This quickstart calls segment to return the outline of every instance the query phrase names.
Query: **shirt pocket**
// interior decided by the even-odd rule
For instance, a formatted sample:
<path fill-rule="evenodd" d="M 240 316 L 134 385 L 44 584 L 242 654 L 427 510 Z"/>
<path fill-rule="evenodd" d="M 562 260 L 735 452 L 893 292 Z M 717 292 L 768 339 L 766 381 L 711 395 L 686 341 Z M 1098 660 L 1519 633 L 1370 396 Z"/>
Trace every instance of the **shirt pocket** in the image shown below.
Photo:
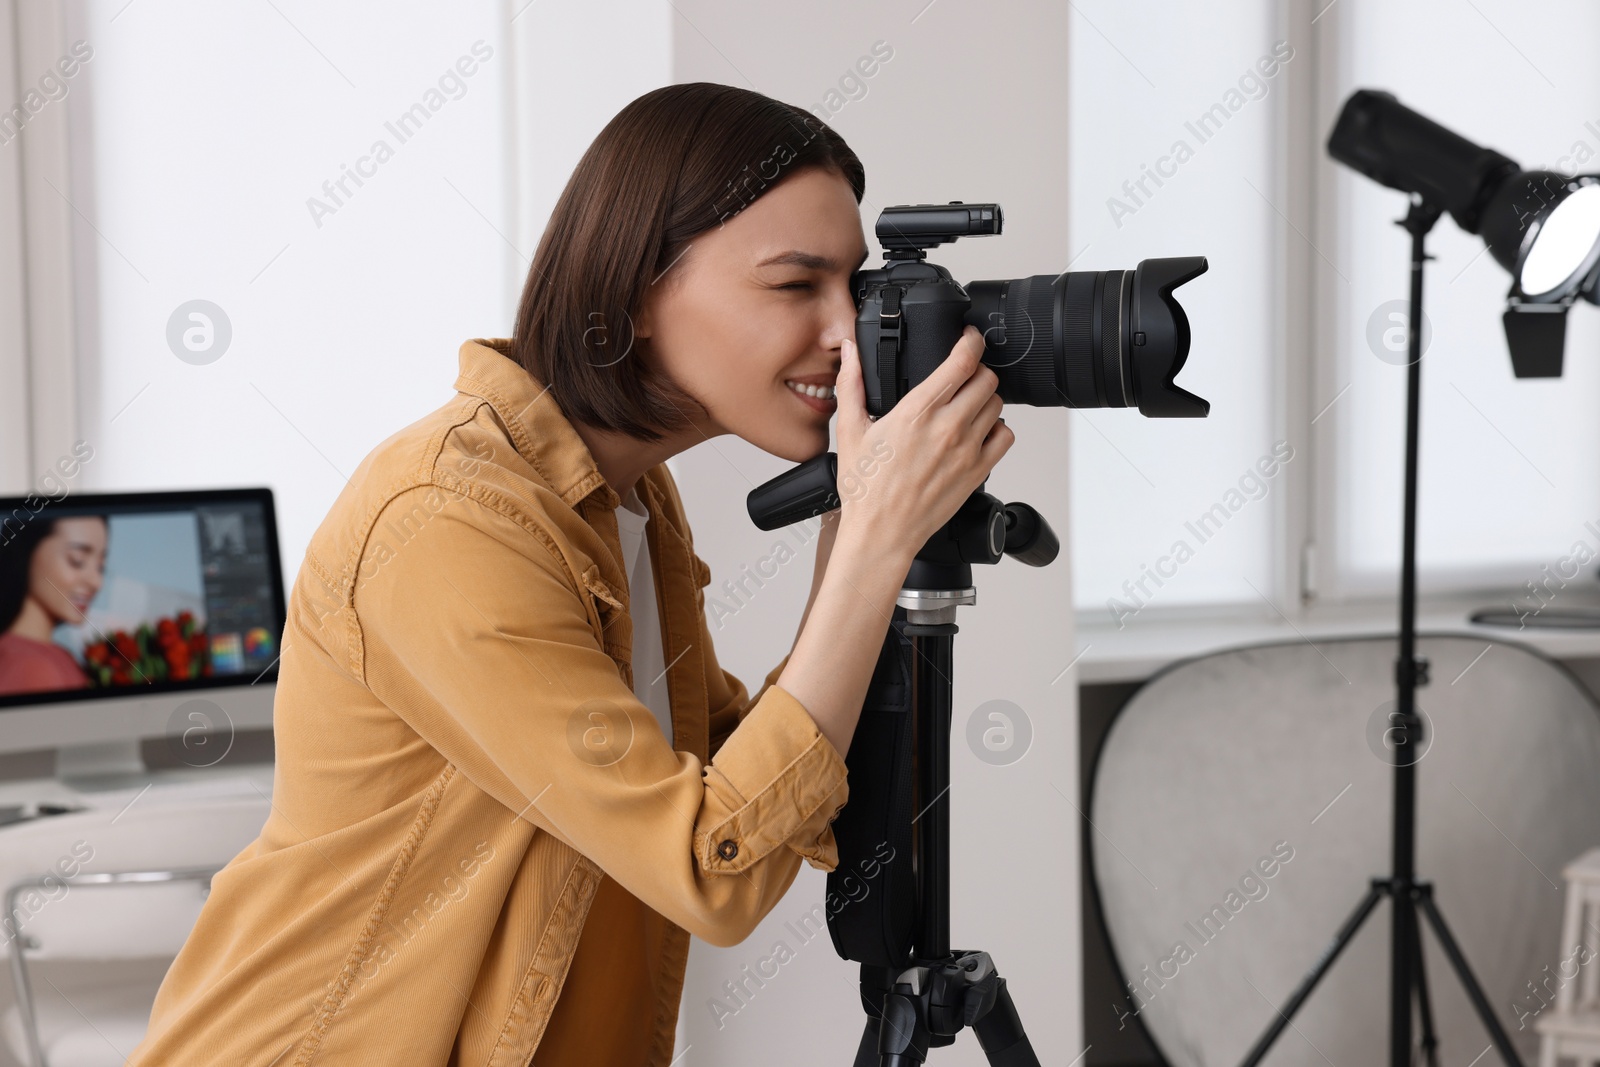
<path fill-rule="evenodd" d="M 705 589 L 709 586 L 712 576 L 711 570 L 708 564 L 696 554 L 691 551 L 690 555 L 691 565 L 695 586 L 695 593 L 697 605 L 703 613 L 705 603 Z"/>
<path fill-rule="evenodd" d="M 612 624 L 620 617 L 624 610 L 623 602 L 601 575 L 597 564 L 591 564 L 582 572 L 581 579 L 590 603 L 592 621 L 596 628 L 596 634 L 603 646 L 613 643 L 611 632 Z"/>

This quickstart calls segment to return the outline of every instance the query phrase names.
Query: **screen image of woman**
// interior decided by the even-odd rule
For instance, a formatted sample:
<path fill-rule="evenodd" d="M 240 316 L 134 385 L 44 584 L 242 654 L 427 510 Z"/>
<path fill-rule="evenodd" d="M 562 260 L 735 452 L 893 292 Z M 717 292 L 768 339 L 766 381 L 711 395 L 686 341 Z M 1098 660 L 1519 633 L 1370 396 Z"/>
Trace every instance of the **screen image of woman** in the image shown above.
<path fill-rule="evenodd" d="M 73 516 L 34 520 L 0 548 L 0 695 L 84 688 L 91 682 L 75 658 L 51 639 L 56 626 L 81 624 L 104 581 L 109 535 L 108 522 L 103 516 Z"/>

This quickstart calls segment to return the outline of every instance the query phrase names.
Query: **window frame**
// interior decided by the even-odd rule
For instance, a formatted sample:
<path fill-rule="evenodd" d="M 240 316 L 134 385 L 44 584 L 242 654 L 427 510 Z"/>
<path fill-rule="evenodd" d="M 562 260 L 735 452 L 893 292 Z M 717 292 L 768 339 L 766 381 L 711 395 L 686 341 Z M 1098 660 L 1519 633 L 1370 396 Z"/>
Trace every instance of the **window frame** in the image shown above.
<path fill-rule="evenodd" d="M 29 492 L 46 458 L 69 454 L 78 435 L 77 357 L 73 268 L 73 206 L 64 198 L 70 195 L 70 108 L 63 106 L 42 110 L 9 145 L 0 145 L 0 339 L 0 490 L 17 493 Z M 11 99 L 0 100 L 6 110 L 22 100 L 24 88 L 68 50 L 61 7 L 0 0 L 0 85 L 9 86 Z"/>

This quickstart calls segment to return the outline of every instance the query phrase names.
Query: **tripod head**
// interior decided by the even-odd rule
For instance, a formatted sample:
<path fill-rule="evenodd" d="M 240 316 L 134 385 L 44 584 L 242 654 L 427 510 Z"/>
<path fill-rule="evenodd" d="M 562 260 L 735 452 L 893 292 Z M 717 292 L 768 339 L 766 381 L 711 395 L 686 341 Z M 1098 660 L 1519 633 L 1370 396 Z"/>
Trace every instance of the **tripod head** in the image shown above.
<path fill-rule="evenodd" d="M 921 586 L 931 580 L 941 588 L 949 588 L 955 582 L 971 584 L 971 564 L 993 565 L 1007 554 L 1030 566 L 1041 567 L 1053 561 L 1059 552 L 1059 541 L 1051 527 L 1033 507 L 1023 502 L 1002 503 L 980 486 L 957 511 L 923 546 L 915 558 L 923 567 L 913 566 L 912 576 L 922 578 Z"/>
<path fill-rule="evenodd" d="M 906 581 L 905 591 L 923 594 L 965 592 L 969 597 L 949 603 L 972 603 L 972 564 L 991 565 L 1008 555 L 1030 566 L 1041 567 L 1053 562 L 1059 551 L 1059 538 L 1035 508 L 1023 502 L 1003 503 L 980 486 L 918 551 Z M 746 507 L 755 526 L 769 531 L 838 507 L 842 504 L 837 489 L 837 454 L 830 450 L 751 490 Z"/>

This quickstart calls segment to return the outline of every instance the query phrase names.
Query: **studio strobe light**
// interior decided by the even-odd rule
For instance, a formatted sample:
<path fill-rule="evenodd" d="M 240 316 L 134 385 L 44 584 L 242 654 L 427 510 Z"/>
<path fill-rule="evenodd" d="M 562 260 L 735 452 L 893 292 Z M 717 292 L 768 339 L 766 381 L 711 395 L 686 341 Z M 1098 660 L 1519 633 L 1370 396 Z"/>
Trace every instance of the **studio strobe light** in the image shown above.
<path fill-rule="evenodd" d="M 1399 223 L 1411 237 L 1407 394 L 1398 654 L 1395 669 L 1397 708 L 1393 715 L 1394 794 L 1391 874 L 1372 880 L 1371 887 L 1245 1059 L 1245 1067 L 1257 1065 L 1382 898 L 1391 900 L 1390 985 L 1390 1067 L 1408 1067 L 1413 1061 L 1412 1030 L 1413 999 L 1421 1025 L 1420 1047 L 1431 1067 L 1437 1067 L 1437 1044 L 1423 962 L 1420 921 L 1426 918 L 1504 1064 L 1521 1067 L 1521 1061 L 1433 899 L 1433 885 L 1416 875 L 1416 765 L 1409 753 L 1423 751 L 1424 724 L 1416 709 L 1416 689 L 1429 683 L 1427 660 L 1416 654 L 1416 536 L 1423 278 L 1426 234 L 1446 211 L 1464 231 L 1483 237 L 1489 252 L 1513 277 L 1503 321 L 1516 377 L 1553 377 L 1561 374 L 1566 313 L 1579 296 L 1600 303 L 1600 179 L 1524 170 L 1506 155 L 1473 143 L 1403 105 L 1387 92 L 1360 90 L 1347 100 L 1327 143 L 1330 156 L 1381 184 L 1411 194 L 1410 209 Z"/>
<path fill-rule="evenodd" d="M 1403 105 L 1390 93 L 1362 89 L 1348 99 L 1327 145 L 1331 157 L 1386 186 L 1415 195 L 1425 203 L 1449 213 L 1461 229 L 1483 238 L 1492 257 L 1512 275 L 1503 321 L 1516 377 L 1556 377 L 1561 375 L 1567 310 L 1580 297 L 1600 304 L 1600 175 L 1569 176 L 1550 171 L 1525 171 L 1505 154 L 1477 145 Z"/>

